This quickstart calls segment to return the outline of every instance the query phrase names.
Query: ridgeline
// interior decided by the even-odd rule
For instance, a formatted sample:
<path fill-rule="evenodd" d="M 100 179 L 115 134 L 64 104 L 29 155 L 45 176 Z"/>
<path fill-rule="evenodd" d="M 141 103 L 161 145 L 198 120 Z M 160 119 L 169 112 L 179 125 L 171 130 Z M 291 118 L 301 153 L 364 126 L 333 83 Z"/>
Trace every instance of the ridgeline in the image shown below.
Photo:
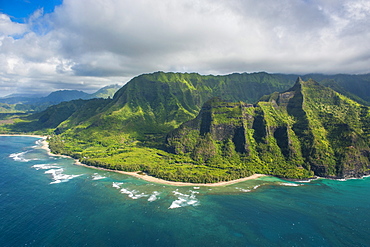
<path fill-rule="evenodd" d="M 370 174 L 370 150 L 369 146 L 370 116 L 366 96 L 347 90 L 343 80 L 336 80 L 320 75 L 311 75 L 320 79 L 321 85 L 311 79 L 304 81 L 296 75 L 269 74 L 265 73 L 237 74 L 222 76 L 203 76 L 194 73 L 190 74 L 157 72 L 138 76 L 130 81 L 117 92 L 112 99 L 98 99 L 64 102 L 25 119 L 19 119 L 12 125 L 0 125 L 2 132 L 30 132 L 50 135 L 49 145 L 53 152 L 71 156 L 89 165 L 125 171 L 143 171 L 150 175 L 172 181 L 206 183 L 232 180 L 258 173 L 268 174 L 286 178 L 306 178 L 317 176 L 338 178 L 357 177 Z M 368 76 L 364 75 L 357 83 L 366 83 Z"/>

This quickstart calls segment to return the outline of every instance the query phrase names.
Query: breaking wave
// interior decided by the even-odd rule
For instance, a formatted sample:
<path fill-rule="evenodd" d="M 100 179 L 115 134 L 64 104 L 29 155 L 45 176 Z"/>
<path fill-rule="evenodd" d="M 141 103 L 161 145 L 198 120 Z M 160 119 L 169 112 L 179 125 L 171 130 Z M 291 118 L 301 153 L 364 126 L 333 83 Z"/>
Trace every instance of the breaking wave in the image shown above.
<path fill-rule="evenodd" d="M 199 205 L 199 201 L 196 197 L 196 194 L 199 194 L 199 192 L 190 190 L 189 189 L 190 195 L 181 193 L 176 190 L 177 191 L 173 191 L 173 194 L 178 197 L 178 199 L 172 202 L 172 203 L 169 207 L 169 209 L 180 208 L 180 207 L 191 206 L 195 206 Z"/>
<path fill-rule="evenodd" d="M 153 191 L 151 194 L 141 193 L 139 191 L 135 190 L 130 190 L 125 188 L 121 188 L 122 182 L 113 182 L 112 185 L 112 187 L 120 190 L 120 193 L 125 194 L 130 198 L 135 200 L 141 198 L 145 197 L 149 197 L 148 200 L 150 202 L 157 201 L 155 200 L 159 199 L 158 195 L 160 195 L 160 192 L 156 191 Z"/>
<path fill-rule="evenodd" d="M 30 159 L 26 159 L 24 156 L 25 154 L 29 152 L 30 151 L 24 151 L 26 152 L 14 153 L 9 155 L 10 158 L 13 158 L 14 161 L 24 162 L 28 162 L 32 160 Z"/>
<path fill-rule="evenodd" d="M 37 169 L 35 170 L 40 170 L 40 169 L 44 170 L 45 169 L 50 169 L 59 168 L 61 167 L 57 166 L 59 164 L 37 164 L 39 165 L 34 165 L 31 167 Z"/>
<path fill-rule="evenodd" d="M 42 146 L 42 142 L 46 139 L 43 138 L 38 140 L 34 143 L 37 145 L 33 146 L 33 148 L 41 147 Z"/>
<path fill-rule="evenodd" d="M 160 193 L 158 191 L 154 191 L 150 197 L 148 199 L 149 202 L 152 202 L 157 200 L 159 198 L 157 197 Z"/>
<path fill-rule="evenodd" d="M 252 190 L 248 189 L 245 189 L 237 187 L 236 188 L 236 189 L 242 192 L 249 192 Z"/>
<path fill-rule="evenodd" d="M 144 193 L 141 193 L 135 190 L 133 190 L 131 191 L 124 188 L 123 188 L 119 191 L 123 194 L 127 194 L 128 196 L 129 197 L 133 199 L 138 199 L 143 197 L 147 197 L 150 196 Z"/>
<path fill-rule="evenodd" d="M 262 185 L 257 185 L 253 187 L 254 190 L 260 187 Z"/>
<path fill-rule="evenodd" d="M 92 179 L 95 180 L 99 180 L 107 178 L 106 177 L 99 175 L 101 174 L 95 173 L 92 175 Z"/>
<path fill-rule="evenodd" d="M 22 162 L 26 162 L 38 160 L 42 160 L 38 158 L 27 158 L 24 156 L 32 150 L 28 150 L 23 152 L 10 154 L 9 157 L 13 159 L 15 161 Z"/>
<path fill-rule="evenodd" d="M 113 182 L 112 187 L 117 188 L 115 189 L 120 189 L 120 185 L 124 184 L 121 182 Z"/>
<path fill-rule="evenodd" d="M 82 175 L 83 174 L 77 175 L 71 175 L 63 174 L 63 168 L 58 168 L 60 169 L 52 169 L 45 171 L 45 174 L 51 174 L 52 178 L 54 181 L 49 184 L 54 184 L 59 183 L 66 182 L 76 177 L 78 177 Z"/>
<path fill-rule="evenodd" d="M 279 183 L 279 185 L 286 186 L 290 186 L 294 187 L 298 186 L 302 186 L 303 184 L 294 183 L 282 182 L 283 183 Z"/>

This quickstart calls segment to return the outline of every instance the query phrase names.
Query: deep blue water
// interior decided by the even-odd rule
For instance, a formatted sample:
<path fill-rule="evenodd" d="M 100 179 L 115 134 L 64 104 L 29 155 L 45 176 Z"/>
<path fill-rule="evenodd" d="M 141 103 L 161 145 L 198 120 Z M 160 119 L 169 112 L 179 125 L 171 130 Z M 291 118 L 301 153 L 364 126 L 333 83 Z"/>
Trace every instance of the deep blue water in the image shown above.
<path fill-rule="evenodd" d="M 342 181 L 321 179 L 305 183 L 301 182 L 293 183 L 270 177 L 266 177 L 229 186 L 213 188 L 203 187 L 175 187 L 151 183 L 125 175 L 76 166 L 72 159 L 50 156 L 35 143 L 39 139 L 30 137 L 0 137 L 0 246 L 370 246 L 370 178 Z"/>

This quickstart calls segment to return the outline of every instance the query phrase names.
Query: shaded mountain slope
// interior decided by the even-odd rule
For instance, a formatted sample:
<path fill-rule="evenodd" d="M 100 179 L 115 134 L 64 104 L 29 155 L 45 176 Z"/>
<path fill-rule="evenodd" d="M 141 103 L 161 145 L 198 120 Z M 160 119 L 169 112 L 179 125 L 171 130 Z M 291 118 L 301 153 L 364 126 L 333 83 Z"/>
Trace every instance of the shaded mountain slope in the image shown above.
<path fill-rule="evenodd" d="M 352 99 L 357 100 L 359 98 L 363 101 L 360 103 L 369 105 L 370 99 L 370 74 L 351 75 L 345 74 L 328 75 L 318 74 L 310 74 L 302 76 L 303 80 L 313 79 L 321 84 L 328 86 L 341 93 Z M 354 98 L 351 96 L 355 96 Z"/>
<path fill-rule="evenodd" d="M 13 95 L 6 97 L 0 98 L 0 105 L 7 104 L 6 108 L 0 108 L 0 112 L 4 113 L 9 112 L 8 108 L 11 108 L 13 112 L 40 112 L 44 110 L 48 107 L 54 105 L 64 102 L 81 99 L 86 99 L 102 98 L 106 99 L 108 98 L 112 98 L 114 94 L 120 87 L 119 85 L 110 85 L 100 89 L 94 93 L 90 94 L 86 93 L 82 91 L 74 90 L 61 90 L 53 92 L 43 98 L 38 95 L 31 95 L 27 97 L 20 95 Z"/>
<path fill-rule="evenodd" d="M 370 165 L 369 158 L 370 150 L 368 145 L 369 129 L 369 109 L 338 93 L 311 80 L 305 82 L 299 79 L 293 88 L 283 93 L 275 93 L 265 98 L 253 106 L 242 102 L 238 103 L 229 103 L 214 99 L 206 103 L 197 117 L 193 120 L 183 124 L 167 136 L 168 151 L 178 154 L 188 154 L 196 161 L 207 164 L 212 167 L 231 162 L 239 165 L 239 169 L 294 178 L 306 177 L 313 174 L 325 177 L 360 177 L 370 173 Z"/>
<path fill-rule="evenodd" d="M 99 99 L 83 100 L 79 100 L 74 100 L 66 102 L 63 102 L 57 105 L 50 106 L 45 110 L 41 112 L 30 115 L 25 117 L 20 121 L 14 124 L 9 126 L 10 132 L 18 132 L 16 131 L 28 132 L 51 129 L 52 131 L 59 132 L 58 128 L 55 130 L 60 124 L 73 116 L 77 115 L 80 122 L 84 120 L 84 119 L 88 119 L 96 114 L 98 110 L 109 102 L 110 100 L 103 99 Z"/>
<path fill-rule="evenodd" d="M 69 155 L 79 159 L 87 164 L 128 171 L 144 171 L 151 175 L 174 181 L 203 182 L 214 182 L 234 179 L 257 173 L 263 173 L 292 178 L 301 178 L 316 175 L 328 177 L 355 177 L 368 174 L 369 150 L 368 145 L 369 117 L 368 108 L 338 93 L 311 80 L 306 81 L 298 80 L 295 84 L 296 76 L 264 73 L 236 74 L 221 76 L 203 76 L 193 73 L 168 73 L 158 72 L 137 76 L 116 92 L 113 99 L 84 101 L 75 107 L 66 103 L 50 108 L 21 125 L 14 125 L 22 131 L 29 130 L 54 133 L 50 141 L 50 147 L 54 152 Z M 68 114 L 57 116 L 57 107 L 65 107 Z M 272 93 L 276 91 L 284 93 Z"/>

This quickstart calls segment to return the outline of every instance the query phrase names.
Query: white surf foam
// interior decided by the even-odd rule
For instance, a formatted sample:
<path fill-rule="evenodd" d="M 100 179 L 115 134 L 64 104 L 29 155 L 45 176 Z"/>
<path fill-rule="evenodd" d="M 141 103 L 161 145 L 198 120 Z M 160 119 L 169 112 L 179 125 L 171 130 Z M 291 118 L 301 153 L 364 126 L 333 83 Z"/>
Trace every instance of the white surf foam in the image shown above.
<path fill-rule="evenodd" d="M 152 202 L 158 199 L 158 197 L 157 197 L 160 193 L 158 191 L 154 191 L 150 197 L 148 199 L 149 202 Z"/>
<path fill-rule="evenodd" d="M 199 199 L 198 201 L 195 195 L 200 193 L 196 191 L 189 190 L 190 194 L 190 195 L 181 193 L 176 190 L 177 191 L 173 191 L 174 195 L 175 195 L 179 198 L 177 200 L 173 201 L 169 208 L 170 209 L 178 208 L 188 206 L 195 206 L 199 205 Z"/>
<path fill-rule="evenodd" d="M 295 182 L 302 183 L 310 183 L 312 181 L 319 179 L 319 177 L 316 178 L 315 178 L 304 180 L 298 180 Z"/>
<path fill-rule="evenodd" d="M 255 189 L 256 189 L 260 187 L 260 185 L 257 185 L 252 188 Z"/>
<path fill-rule="evenodd" d="M 107 178 L 106 177 L 99 175 L 101 174 L 95 173 L 92 175 L 92 179 L 95 180 L 99 180 Z"/>
<path fill-rule="evenodd" d="M 138 199 L 143 197 L 147 197 L 150 195 L 146 195 L 145 193 L 139 193 L 138 191 L 134 190 L 130 191 L 124 188 L 123 188 L 119 191 L 123 194 L 127 194 L 131 199 Z"/>
<path fill-rule="evenodd" d="M 37 158 L 33 158 L 31 159 L 25 158 L 25 154 L 26 154 L 31 151 L 29 150 L 27 151 L 18 153 L 14 153 L 9 155 L 10 158 L 13 158 L 14 161 L 23 162 L 27 162 L 37 160 L 41 160 Z"/>
<path fill-rule="evenodd" d="M 242 192 L 249 192 L 252 190 L 248 189 L 245 189 L 237 187 L 236 188 L 236 189 Z"/>
<path fill-rule="evenodd" d="M 71 175 L 63 174 L 63 171 L 65 171 L 61 168 L 57 169 L 52 169 L 45 171 L 45 174 L 51 174 L 54 181 L 49 184 L 54 184 L 59 183 L 66 182 L 76 177 L 82 176 L 80 175 Z"/>
<path fill-rule="evenodd" d="M 26 152 L 14 153 L 9 155 L 9 157 L 13 158 L 14 161 L 25 162 L 29 162 L 30 160 L 31 159 L 26 159 L 24 156 L 25 154 L 29 152 L 30 151 L 24 151 Z"/>
<path fill-rule="evenodd" d="M 124 184 L 121 182 L 113 182 L 112 187 L 117 188 L 115 189 L 120 189 L 120 185 Z"/>
<path fill-rule="evenodd" d="M 60 168 L 60 167 L 56 165 L 58 164 L 39 164 L 38 165 L 34 165 L 31 167 L 36 169 L 37 170 L 43 169 L 41 170 L 47 169 Z"/>
<path fill-rule="evenodd" d="M 41 147 L 42 146 L 42 142 L 46 139 L 43 138 L 38 140 L 34 143 L 37 145 L 33 146 L 33 148 Z"/>
<path fill-rule="evenodd" d="M 281 183 L 279 183 L 279 185 L 288 186 L 296 187 L 297 186 L 302 186 L 302 184 L 293 183 L 283 182 Z"/>

